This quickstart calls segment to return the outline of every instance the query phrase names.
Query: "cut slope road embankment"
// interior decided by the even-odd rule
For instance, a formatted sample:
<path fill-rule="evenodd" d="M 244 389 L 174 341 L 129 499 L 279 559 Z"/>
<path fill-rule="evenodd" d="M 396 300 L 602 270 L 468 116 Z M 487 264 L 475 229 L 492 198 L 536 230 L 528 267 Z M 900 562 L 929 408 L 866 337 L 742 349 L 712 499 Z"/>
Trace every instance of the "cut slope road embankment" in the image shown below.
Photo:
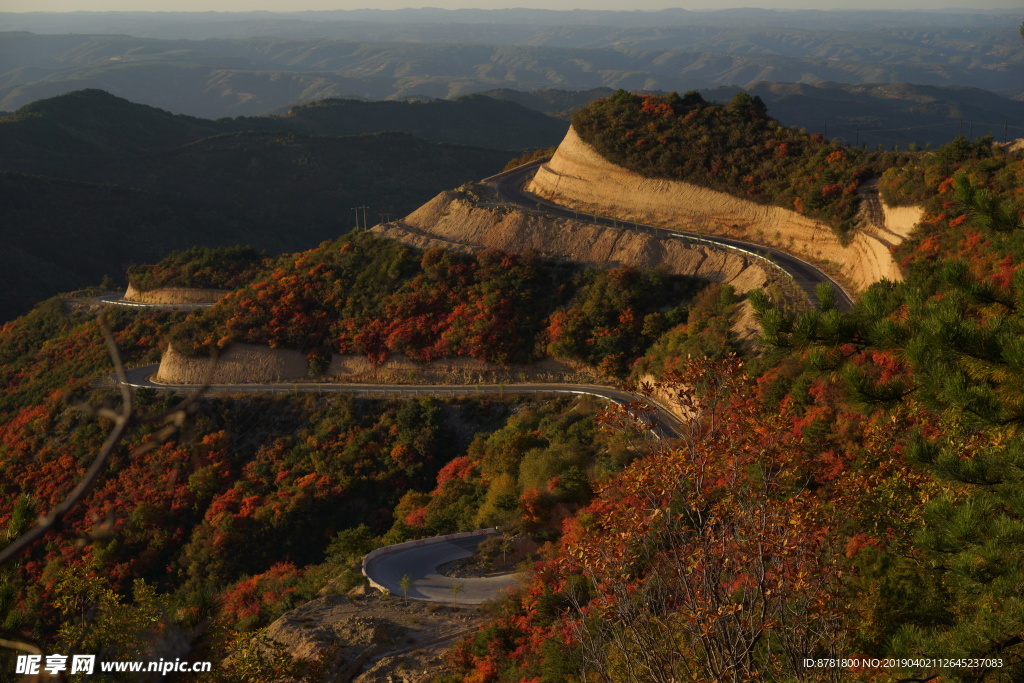
<path fill-rule="evenodd" d="M 546 256 L 566 261 L 607 267 L 628 266 L 636 268 L 664 267 L 673 274 L 688 275 L 733 286 L 740 294 L 763 286 L 768 281 L 763 266 L 756 258 L 637 231 L 601 225 L 582 219 L 563 218 L 508 205 L 489 206 L 464 189 L 443 192 L 402 220 L 375 226 L 372 230 L 380 235 L 419 248 L 437 247 L 475 251 L 483 249 L 498 249 L 517 253 L 531 248 Z"/>
<path fill-rule="evenodd" d="M 126 302 L 156 305 L 194 305 L 199 306 L 212 305 L 228 294 L 230 290 L 181 287 L 166 287 L 146 291 L 142 291 L 129 284 L 122 298 Z"/>
<path fill-rule="evenodd" d="M 894 209 L 883 205 L 884 225 L 873 226 L 868 222 L 854 233 L 846 246 L 828 226 L 794 211 L 760 204 L 685 182 L 647 178 L 608 161 L 570 129 L 551 160 L 539 168 L 527 190 L 537 195 L 579 210 L 701 234 L 722 236 L 778 248 L 801 257 L 836 274 L 857 292 L 882 279 L 901 280 L 901 274 L 890 253 L 890 246 L 905 236 L 920 217 L 920 209 L 913 207 Z"/>

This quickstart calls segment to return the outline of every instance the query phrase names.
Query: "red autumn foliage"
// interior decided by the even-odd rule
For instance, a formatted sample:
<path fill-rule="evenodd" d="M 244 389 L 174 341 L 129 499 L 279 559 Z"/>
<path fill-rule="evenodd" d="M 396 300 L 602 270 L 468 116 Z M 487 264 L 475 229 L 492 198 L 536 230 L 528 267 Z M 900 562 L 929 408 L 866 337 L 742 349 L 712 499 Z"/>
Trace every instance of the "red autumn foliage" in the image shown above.
<path fill-rule="evenodd" d="M 258 623 L 261 612 L 271 612 L 281 603 L 287 601 L 296 589 L 295 585 L 303 573 L 290 562 L 274 564 L 268 571 L 240 581 L 220 595 L 221 612 L 224 617 L 239 625 Z"/>
<path fill-rule="evenodd" d="M 438 472 L 437 479 L 437 484 L 439 488 L 443 487 L 448 481 L 466 479 L 474 474 L 474 463 L 467 458 L 459 456 L 453 459 Z"/>
<path fill-rule="evenodd" d="M 521 681 L 536 677 L 553 642 L 572 649 L 596 670 L 609 664 L 625 646 L 636 665 L 655 669 L 668 680 L 686 671 L 704 673 L 707 661 L 719 662 L 715 676 L 785 670 L 789 657 L 841 647 L 846 617 L 842 578 L 846 560 L 864 546 L 882 547 L 887 541 L 858 530 L 847 536 L 843 530 L 852 511 L 876 504 L 873 487 L 894 479 L 918 487 L 923 482 L 890 452 L 891 427 L 861 422 L 851 439 L 883 462 L 864 470 L 855 454 L 831 448 L 816 454 L 803 443 L 793 425 L 804 417 L 791 412 L 765 412 L 733 360 L 719 365 L 702 359 L 685 365 L 691 383 L 713 388 L 699 395 L 689 392 L 697 411 L 689 440 L 638 461 L 600 486 L 592 503 L 573 519 L 566 521 L 560 551 L 537 566 L 531 582 L 512 600 L 488 632 L 453 651 L 449 664 L 469 676 L 499 671 L 496 681 Z M 815 408 L 829 412 L 842 398 L 824 384 L 814 387 Z M 542 493 L 534 489 L 522 495 L 521 508 L 536 507 Z M 745 638 L 777 644 L 774 648 L 733 648 Z M 630 633 L 642 633 L 644 640 L 630 641 Z"/>

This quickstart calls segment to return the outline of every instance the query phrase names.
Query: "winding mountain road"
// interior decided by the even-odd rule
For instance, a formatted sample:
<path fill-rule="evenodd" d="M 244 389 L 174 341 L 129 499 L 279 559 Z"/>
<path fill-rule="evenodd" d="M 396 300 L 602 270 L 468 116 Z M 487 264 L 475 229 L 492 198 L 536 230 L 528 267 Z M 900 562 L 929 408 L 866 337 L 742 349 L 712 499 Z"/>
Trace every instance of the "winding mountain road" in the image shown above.
<path fill-rule="evenodd" d="M 596 224 L 612 228 L 638 230 L 671 239 L 679 239 L 698 244 L 709 244 L 769 260 L 789 275 L 812 302 L 819 303 L 816 286 L 825 282 L 833 288 L 837 308 L 842 311 L 849 311 L 853 304 L 852 299 L 838 283 L 814 266 L 790 254 L 774 248 L 722 237 L 704 236 L 672 230 L 657 226 L 625 221 L 604 216 L 581 213 L 528 192 L 524 188 L 531 176 L 548 159 L 540 159 L 481 181 L 491 186 L 503 201 L 531 210 L 539 209 L 549 214 L 577 220 L 581 218 Z"/>
<path fill-rule="evenodd" d="M 517 583 L 514 575 L 459 579 L 461 590 L 457 596 L 452 593 L 453 579 L 439 574 L 438 566 L 471 555 L 485 536 L 476 536 L 397 549 L 366 560 L 364 571 L 376 583 L 400 595 L 402 578 L 407 575 L 411 580 L 408 596 L 413 599 L 478 604 L 497 595 L 499 591 Z M 278 382 L 246 384 L 213 384 L 207 388 L 212 392 L 290 392 L 349 393 L 358 395 L 396 397 L 421 395 L 570 394 L 592 395 L 622 405 L 642 400 L 652 409 L 648 414 L 651 431 L 659 438 L 681 436 L 683 424 L 674 414 L 647 398 L 614 388 L 577 384 L 524 384 L 414 385 L 307 382 Z M 721 237 L 705 237 L 644 224 L 626 223 L 610 217 L 585 215 L 586 220 L 609 227 L 640 230 L 667 238 L 714 245 L 769 260 L 788 274 L 813 302 L 818 302 L 816 286 L 825 282 L 834 289 L 837 308 L 849 311 L 853 301 L 840 285 L 812 265 L 780 250 Z M 556 216 L 579 219 L 581 213 L 526 192 L 524 187 L 532 172 L 546 160 L 542 159 L 482 181 L 492 186 L 503 201 L 531 210 L 539 209 Z M 170 385 L 152 381 L 159 365 L 151 365 L 128 370 L 128 386 L 165 391 L 199 390 L 199 385 Z M 202 308 L 205 304 L 157 305 L 123 301 L 118 296 L 101 298 L 102 303 L 143 308 Z"/>
<path fill-rule="evenodd" d="M 212 307 L 214 304 L 206 303 L 169 304 L 140 302 L 124 300 L 120 294 L 97 297 L 98 302 L 108 305 L 111 305 L 134 308 L 154 309 L 193 310 Z"/>
<path fill-rule="evenodd" d="M 396 397 L 423 395 L 473 396 L 478 395 L 555 394 L 591 395 L 621 405 L 627 405 L 640 400 L 652 409 L 647 413 L 653 422 L 650 426 L 659 438 L 672 438 L 682 434 L 682 422 L 664 407 L 646 397 L 619 389 L 595 385 L 542 383 L 409 385 L 405 384 L 369 384 L 314 382 L 281 382 L 268 383 L 210 384 L 209 392 L 240 392 L 279 393 L 296 392 L 321 393 L 348 393 L 365 396 Z M 200 384 L 165 384 L 152 380 L 160 366 L 149 365 L 127 370 L 127 386 L 166 391 L 192 391 L 200 389 Z"/>
<path fill-rule="evenodd" d="M 449 395 L 456 396 L 533 394 L 562 394 L 591 395 L 622 405 L 643 401 L 652 409 L 647 414 L 651 431 L 659 438 L 677 437 L 682 433 L 682 421 L 663 407 L 642 396 L 614 388 L 579 384 L 512 384 L 420 385 L 277 382 L 245 384 L 212 384 L 206 389 L 211 392 L 271 392 L 348 393 L 365 396 L 399 397 L 421 395 Z M 502 590 L 514 585 L 517 580 L 512 573 L 489 577 L 458 579 L 462 589 L 457 596 L 450 590 L 454 579 L 441 575 L 436 569 L 444 563 L 470 556 L 485 536 L 479 536 L 401 549 L 373 558 L 365 564 L 363 572 L 377 584 L 385 587 L 394 594 L 402 594 L 401 578 L 408 574 L 412 580 L 408 598 L 431 601 L 477 604 L 494 597 Z M 126 370 L 127 385 L 135 388 L 168 391 L 194 391 L 200 389 L 200 385 L 158 383 L 152 380 L 160 365 L 150 365 Z"/>

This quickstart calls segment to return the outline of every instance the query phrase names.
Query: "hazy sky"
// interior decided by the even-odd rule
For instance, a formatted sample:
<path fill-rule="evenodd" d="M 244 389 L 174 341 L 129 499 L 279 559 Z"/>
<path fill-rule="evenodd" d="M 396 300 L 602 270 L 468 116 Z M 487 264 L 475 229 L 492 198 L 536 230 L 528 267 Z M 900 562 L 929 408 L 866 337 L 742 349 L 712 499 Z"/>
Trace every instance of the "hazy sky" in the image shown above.
<path fill-rule="evenodd" d="M 625 4 L 620 0 L 296 0 L 147 0 L 143 2 L 136 0 L 0 0 L 0 10 L 17 12 L 38 11 L 64 12 L 73 11 L 232 11 L 264 10 L 290 12 L 306 10 L 332 10 L 372 8 L 383 9 L 397 9 L 409 7 L 475 8 L 492 9 L 515 7 L 558 9 L 634 9 L 649 10 L 679 7 L 690 9 L 719 9 L 735 7 L 759 7 L 781 9 L 935 9 L 951 7 L 967 7 L 978 10 L 1004 8 L 1015 12 L 1024 10 L 1024 0 L 682 0 L 633 0 Z"/>

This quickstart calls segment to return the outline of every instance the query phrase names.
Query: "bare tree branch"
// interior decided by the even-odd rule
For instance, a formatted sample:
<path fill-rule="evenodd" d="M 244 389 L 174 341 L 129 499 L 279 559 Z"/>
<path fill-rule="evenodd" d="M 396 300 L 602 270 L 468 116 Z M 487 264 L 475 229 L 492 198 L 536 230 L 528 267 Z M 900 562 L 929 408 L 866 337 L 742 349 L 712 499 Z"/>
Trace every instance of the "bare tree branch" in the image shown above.
<path fill-rule="evenodd" d="M 84 497 L 95 484 L 116 447 L 137 425 L 158 423 L 166 426 L 133 451 L 132 455 L 140 455 L 151 450 L 168 439 L 181 425 L 198 400 L 207 391 L 216 359 L 212 359 L 204 385 L 173 409 L 160 414 L 144 416 L 135 415 L 134 395 L 128 381 L 124 365 L 105 313 L 98 318 L 114 367 L 122 398 L 121 406 L 116 410 L 105 409 L 95 412 L 112 420 L 114 425 L 90 466 L 76 486 L 65 499 L 40 519 L 36 525 L 25 532 L 0 552 L 0 566 L 7 564 L 47 533 L 60 526 L 62 520 Z"/>
<path fill-rule="evenodd" d="M 138 415 L 135 411 L 134 397 L 121 356 L 105 313 L 97 318 L 115 370 L 115 377 L 120 389 L 122 401 L 118 409 L 101 408 L 96 410 L 84 408 L 85 412 L 111 420 L 114 425 L 85 474 L 65 499 L 47 514 L 41 517 L 36 525 L 22 534 L 0 552 L 0 566 L 9 563 L 47 533 L 59 527 L 63 519 L 85 496 L 97 482 L 114 450 L 135 427 L 142 424 L 160 424 L 164 425 L 145 442 L 131 451 L 134 458 L 153 449 L 171 437 L 183 424 L 187 416 L 208 388 L 213 376 L 216 358 L 212 357 L 203 386 L 169 411 L 153 415 Z M 42 655 L 43 651 L 35 641 L 22 635 L 0 632 L 0 647 L 22 651 L 35 655 Z M 109 536 L 113 528 L 113 517 L 109 516 L 91 531 L 81 536 L 76 543 L 81 546 Z M 38 675 L 24 680 L 43 680 Z M 61 674 L 56 680 L 67 680 Z"/>

